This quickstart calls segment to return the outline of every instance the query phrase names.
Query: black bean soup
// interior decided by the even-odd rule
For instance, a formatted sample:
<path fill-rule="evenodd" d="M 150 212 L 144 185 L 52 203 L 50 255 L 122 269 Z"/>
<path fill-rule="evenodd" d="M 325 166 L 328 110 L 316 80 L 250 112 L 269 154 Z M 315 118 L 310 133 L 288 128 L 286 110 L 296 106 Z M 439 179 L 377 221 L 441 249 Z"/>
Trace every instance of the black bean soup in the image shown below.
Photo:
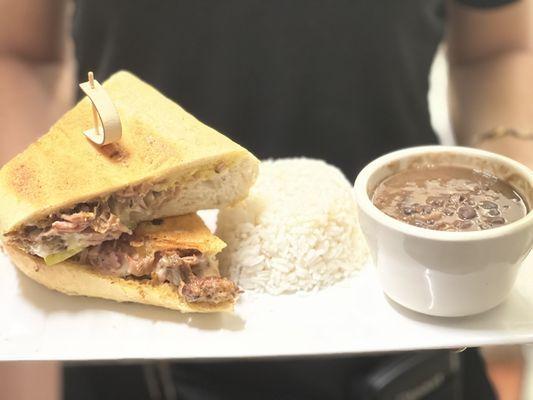
<path fill-rule="evenodd" d="M 484 230 L 508 224 L 525 216 L 528 211 L 526 203 L 520 194 L 508 183 L 492 175 L 465 167 L 449 166 L 435 166 L 422 168 L 410 169 L 395 174 L 381 182 L 374 192 L 372 201 L 381 211 L 398 220 L 403 221 L 415 226 L 436 230 L 449 231 L 473 231 Z"/>

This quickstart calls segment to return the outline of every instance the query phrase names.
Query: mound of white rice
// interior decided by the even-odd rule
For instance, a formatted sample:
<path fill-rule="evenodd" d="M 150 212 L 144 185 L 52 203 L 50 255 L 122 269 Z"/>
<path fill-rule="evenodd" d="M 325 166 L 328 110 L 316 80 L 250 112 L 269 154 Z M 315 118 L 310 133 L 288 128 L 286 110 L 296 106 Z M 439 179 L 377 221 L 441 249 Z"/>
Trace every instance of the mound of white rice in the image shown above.
<path fill-rule="evenodd" d="M 275 294 L 314 290 L 334 283 L 355 273 L 365 261 L 367 255 L 366 246 L 359 230 L 355 203 L 351 186 L 342 173 L 336 168 L 322 161 L 302 158 L 262 162 L 258 180 L 251 190 L 249 197 L 235 206 L 219 211 L 217 235 L 229 245 L 219 257 L 222 271 L 246 290 L 253 290 Z"/>

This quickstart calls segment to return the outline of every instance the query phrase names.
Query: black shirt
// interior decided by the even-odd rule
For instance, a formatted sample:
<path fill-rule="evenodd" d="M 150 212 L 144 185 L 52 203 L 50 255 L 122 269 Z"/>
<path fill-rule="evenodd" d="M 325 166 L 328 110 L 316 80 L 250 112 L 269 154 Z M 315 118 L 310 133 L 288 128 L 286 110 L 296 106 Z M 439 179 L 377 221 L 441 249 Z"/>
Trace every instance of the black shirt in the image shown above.
<path fill-rule="evenodd" d="M 87 70 L 94 70 L 100 82 L 119 69 L 130 70 L 174 99 L 195 116 L 243 145 L 262 158 L 292 156 L 305 156 L 322 158 L 342 168 L 350 179 L 366 163 L 377 156 L 397 148 L 437 142 L 430 123 L 427 98 L 429 70 L 437 47 L 443 37 L 443 2 L 439 0 L 172 0 L 78 0 L 75 14 L 74 35 L 79 66 L 79 81 L 85 81 Z M 509 0 L 463 0 L 476 6 L 493 6 Z"/>
<path fill-rule="evenodd" d="M 429 121 L 427 98 L 429 69 L 443 31 L 441 2 L 433 0 L 267 0 L 194 0 L 190 1 L 116 0 L 78 1 L 74 29 L 80 78 L 83 82 L 89 69 L 94 71 L 101 82 L 117 69 L 128 69 L 158 88 L 198 118 L 245 146 L 260 157 L 306 156 L 322 158 L 340 167 L 351 179 L 359 168 L 376 156 L 396 148 L 437 142 Z"/>
<path fill-rule="evenodd" d="M 294 156 L 320 157 L 340 167 L 351 180 L 360 168 L 376 156 L 397 148 L 437 142 L 430 123 L 427 98 L 429 70 L 437 47 L 443 37 L 443 2 L 438 0 L 207 0 L 78 0 L 76 9 L 74 30 L 80 81 L 84 81 L 88 70 L 94 70 L 98 79 L 102 81 L 118 69 L 127 69 L 154 85 L 198 118 L 248 148 L 260 158 Z M 481 6 L 489 6 L 509 1 L 468 0 L 463 2 Z"/>

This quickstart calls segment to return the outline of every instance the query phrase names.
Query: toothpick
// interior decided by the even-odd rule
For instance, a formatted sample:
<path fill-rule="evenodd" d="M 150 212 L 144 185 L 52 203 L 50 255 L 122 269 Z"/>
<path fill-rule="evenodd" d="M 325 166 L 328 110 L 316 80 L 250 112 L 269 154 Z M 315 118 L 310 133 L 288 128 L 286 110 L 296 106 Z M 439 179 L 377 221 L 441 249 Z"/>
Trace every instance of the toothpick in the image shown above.
<path fill-rule="evenodd" d="M 110 97 L 103 87 L 94 78 L 93 71 L 88 71 L 88 81 L 79 85 L 92 102 L 92 112 L 94 129 L 83 132 L 85 136 L 96 144 L 101 145 L 105 145 L 117 141 L 121 138 L 122 129 L 119 115 Z"/>
<path fill-rule="evenodd" d="M 97 110 L 93 102 L 92 104 L 92 108 L 93 120 L 94 130 L 97 135 L 100 135 L 99 123 L 99 119 Z M 92 90 L 95 88 L 94 81 L 94 75 L 92 71 L 88 71 L 88 81 Z"/>

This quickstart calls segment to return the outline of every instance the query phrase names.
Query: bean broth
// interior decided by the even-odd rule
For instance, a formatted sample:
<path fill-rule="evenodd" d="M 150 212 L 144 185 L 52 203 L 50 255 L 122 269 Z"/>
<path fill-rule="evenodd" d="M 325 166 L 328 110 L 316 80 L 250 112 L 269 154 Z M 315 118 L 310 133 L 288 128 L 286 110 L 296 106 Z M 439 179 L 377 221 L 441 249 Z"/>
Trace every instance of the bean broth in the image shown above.
<path fill-rule="evenodd" d="M 381 182 L 374 192 L 372 200 L 375 206 L 388 215 L 398 220 L 423 228 L 446 231 L 476 231 L 488 229 L 511 223 L 525 216 L 529 210 L 522 196 L 508 183 L 492 175 L 466 167 L 450 166 L 435 166 L 423 168 L 409 169 L 395 174 Z"/>

